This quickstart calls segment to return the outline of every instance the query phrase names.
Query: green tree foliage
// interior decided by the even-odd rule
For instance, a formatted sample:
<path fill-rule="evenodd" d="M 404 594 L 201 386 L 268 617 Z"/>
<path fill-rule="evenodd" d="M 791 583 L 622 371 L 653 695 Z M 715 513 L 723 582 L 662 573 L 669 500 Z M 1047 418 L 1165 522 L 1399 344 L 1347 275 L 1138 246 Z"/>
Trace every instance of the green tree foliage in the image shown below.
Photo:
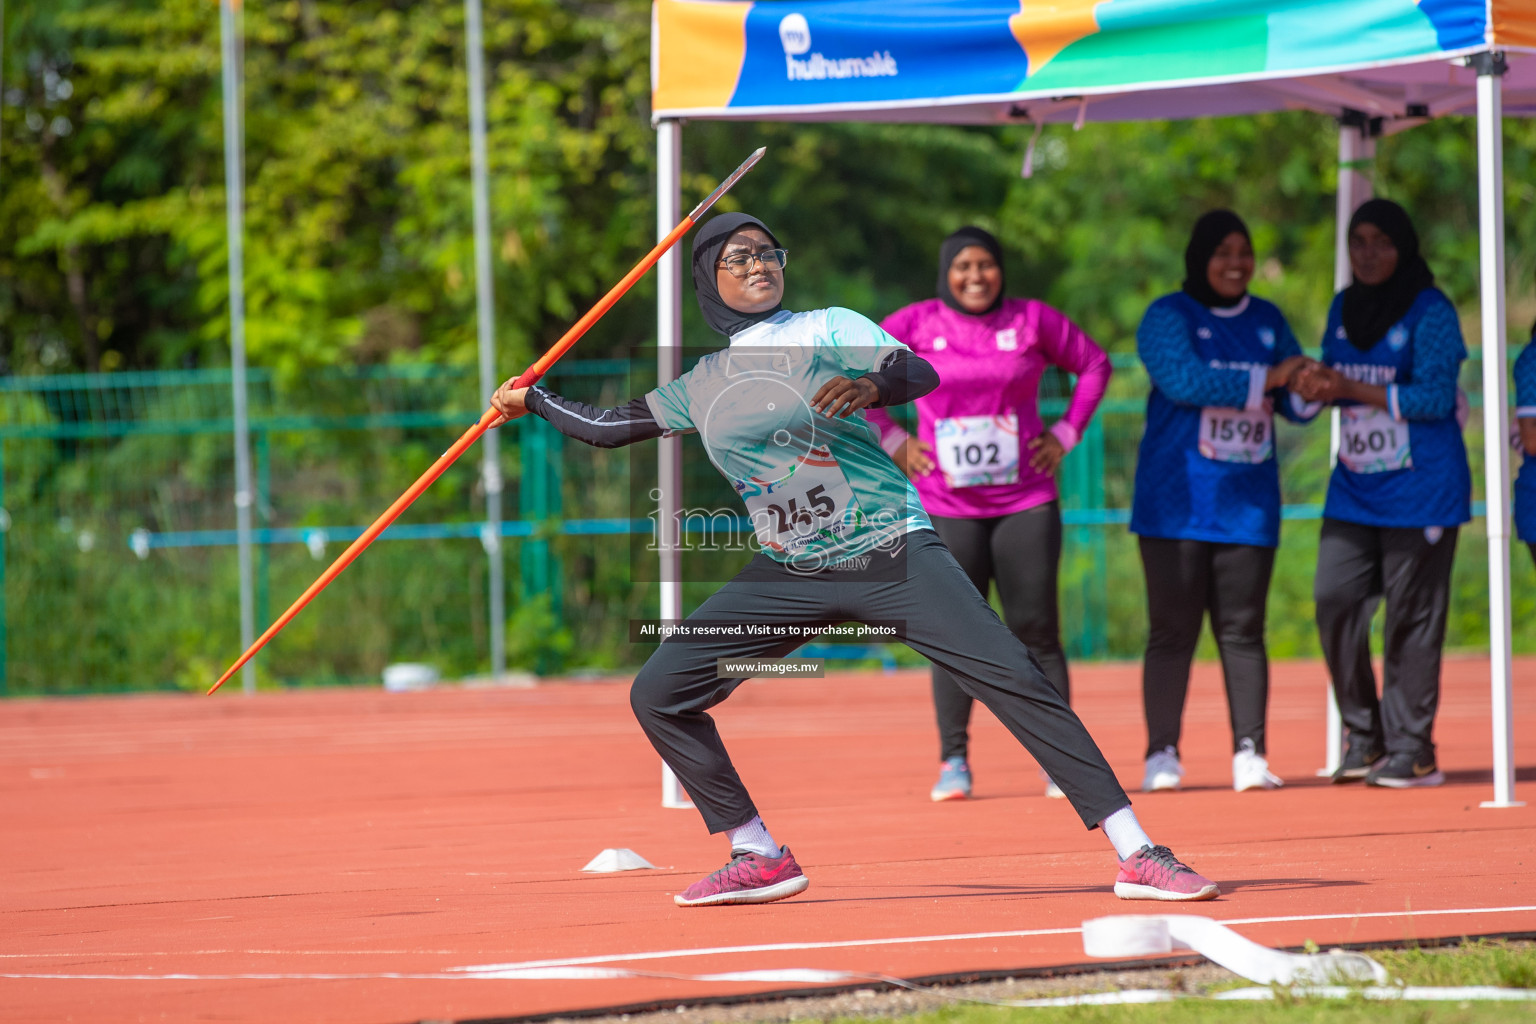
<path fill-rule="evenodd" d="M 683 130 L 685 208 L 759 144 L 768 156 L 719 207 L 750 210 L 772 225 L 791 252 L 788 303 L 798 309 L 838 303 L 877 317 L 934 293 L 938 241 L 966 222 L 994 229 L 1007 249 L 1010 292 L 1051 301 L 1111 349 L 1127 354 L 1146 303 L 1178 286 L 1188 228 L 1204 209 L 1228 205 L 1248 219 L 1260 260 L 1253 291 L 1279 303 L 1305 346 L 1316 346 L 1332 290 L 1337 130 L 1331 117 L 1297 111 L 1242 119 L 1046 128 L 1034 143 L 1034 176 L 1019 176 L 1032 127 L 690 122 Z M 476 336 L 463 0 L 249 0 L 243 15 L 247 336 L 251 363 L 273 369 L 288 397 L 319 372 L 385 363 L 473 367 Z M 6 4 L 0 103 L 0 372 L 20 374 L 227 366 L 228 308 L 219 4 L 213 0 L 36 0 Z M 649 122 L 649 5 L 643 0 L 484 0 L 498 368 L 515 374 L 630 266 L 654 239 L 654 137 Z M 228 550 L 127 561 L 125 532 L 231 526 L 228 436 L 215 433 L 193 441 L 5 442 L 5 502 L 20 523 L 8 542 L 10 608 L 32 608 L 28 686 L 97 686 L 104 680 L 202 680 L 209 652 L 233 646 L 233 569 Z M 474 541 L 384 545 L 351 573 L 359 581 L 325 628 L 299 623 L 271 671 L 284 678 L 369 675 L 388 657 L 444 652 L 444 667 L 469 672 L 484 650 L 484 559 Z M 1381 138 L 1373 183 L 1415 214 L 1429 260 L 1477 344 L 1476 158 L 1473 121 L 1454 117 Z M 436 430 L 353 437 L 344 431 L 274 434 L 273 526 L 366 524 L 443 447 Z M 562 599 L 514 604 L 513 619 L 537 632 L 561 615 L 566 629 L 528 659 L 614 665 L 631 658 L 623 623 L 654 612 L 654 586 L 637 580 L 618 540 L 554 540 L 564 572 Z M 1134 656 L 1145 624 L 1134 544 L 1119 526 L 1070 530 L 1064 604 L 1092 614 L 1088 588 L 1105 587 L 1103 652 Z M 1536 125 L 1511 119 L 1504 130 L 1513 341 L 1536 312 L 1530 284 L 1536 263 Z M 1289 522 L 1270 608 L 1276 654 L 1315 654 L 1309 595 L 1316 523 Z M 628 492 L 650 469 L 567 452 L 563 515 L 573 518 L 629 516 Z M 1145 380 L 1127 368 L 1112 382 L 1111 399 L 1130 405 L 1109 426 L 1102 504 L 1126 506 Z M 628 355 L 653 337 L 654 274 L 584 340 L 577 357 Z M 1287 502 L 1319 502 L 1327 475 L 1325 427 L 1289 432 L 1281 451 Z M 1474 528 L 1462 540 L 1451 643 L 1484 644 L 1483 543 Z M 424 519 L 471 521 L 481 513 L 472 472 L 443 478 L 415 513 Z M 304 551 L 271 550 L 272 603 L 282 606 L 315 572 Z M 285 410 L 296 414 L 415 409 L 417 402 L 378 403 L 360 388 Z M 49 622 L 112 621 L 111 641 L 82 646 Z M 683 304 L 688 344 L 717 345 L 690 299 Z M 1517 551 L 1517 618 L 1530 609 L 1529 567 Z M 38 399 L 22 413 L 37 419 L 83 417 Z M 613 382 L 582 396 L 612 404 L 629 397 Z M 81 546 L 87 524 L 100 545 Z"/>
<path fill-rule="evenodd" d="M 249 5 L 244 14 L 247 338 L 252 362 L 285 370 L 392 359 L 472 362 L 475 332 L 463 5 L 452 0 L 293 0 Z M 15 184 L 0 200 L 0 343 L 16 370 L 216 365 L 227 361 L 227 281 L 218 4 L 205 0 L 70 2 L 10 18 L 2 175 Z M 499 336 L 506 365 L 516 363 L 570 321 L 649 237 L 648 11 L 644 3 L 572 4 L 541 0 L 487 0 L 485 16 Z"/>

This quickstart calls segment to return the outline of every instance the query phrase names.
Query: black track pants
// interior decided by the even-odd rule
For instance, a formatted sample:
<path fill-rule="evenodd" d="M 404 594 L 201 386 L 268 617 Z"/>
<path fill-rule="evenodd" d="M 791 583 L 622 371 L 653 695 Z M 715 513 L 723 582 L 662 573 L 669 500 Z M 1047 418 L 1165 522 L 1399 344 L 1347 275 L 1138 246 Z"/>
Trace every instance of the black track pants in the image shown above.
<path fill-rule="evenodd" d="M 975 587 L 985 597 L 992 582 L 996 582 L 1006 625 L 1035 656 L 1050 681 L 1065 700 L 1070 700 L 1069 674 L 1059 631 L 1058 572 L 1062 543 L 1062 530 L 1059 503 L 1054 501 L 1007 516 L 975 519 L 932 516 L 936 531 Z M 932 674 L 932 691 L 939 734 L 941 759 L 968 756 L 968 727 L 974 701 L 947 670 L 935 664 Z"/>
<path fill-rule="evenodd" d="M 1089 828 L 1130 803 L 1093 739 L 1046 677 L 1033 657 L 984 601 L 935 533 L 925 530 L 908 534 L 904 548 L 894 555 L 874 552 L 867 568 L 851 571 L 824 570 L 811 576 L 793 572 L 761 553 L 690 616 L 687 623 L 768 624 L 813 626 L 844 622 L 899 623 L 902 641 L 951 673 L 964 690 L 988 707 L 1061 788 Z M 758 812 L 729 757 L 707 709 L 724 701 L 743 680 L 718 678 L 717 658 L 785 657 L 800 644 L 797 640 L 745 637 L 669 640 L 661 644 L 634 681 L 630 701 L 640 724 L 664 761 L 672 768 L 714 834 L 745 824 Z"/>
<path fill-rule="evenodd" d="M 1269 677 L 1265 639 L 1267 595 L 1275 557 L 1274 548 L 1189 540 L 1139 537 L 1147 589 L 1149 630 L 1144 662 L 1143 695 L 1148 734 L 1147 756 L 1168 746 L 1178 749 L 1192 661 L 1205 615 L 1209 616 L 1223 668 L 1234 752 L 1244 739 L 1252 739 L 1259 754 L 1265 753 Z"/>
<path fill-rule="evenodd" d="M 1434 758 L 1432 731 L 1439 698 L 1442 649 L 1446 627 L 1457 529 L 1384 528 L 1325 518 L 1321 530 L 1314 593 L 1320 639 L 1342 718 L 1352 740 L 1394 753 Z M 1370 624 L 1377 607 L 1384 602 L 1382 695 L 1378 698 L 1370 651 Z"/>

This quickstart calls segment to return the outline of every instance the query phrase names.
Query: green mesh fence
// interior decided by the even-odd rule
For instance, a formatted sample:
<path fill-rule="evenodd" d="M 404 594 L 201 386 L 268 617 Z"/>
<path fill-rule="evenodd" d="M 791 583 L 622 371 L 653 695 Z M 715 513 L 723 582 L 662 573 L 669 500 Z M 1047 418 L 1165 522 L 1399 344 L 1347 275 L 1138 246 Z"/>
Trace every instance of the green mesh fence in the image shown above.
<path fill-rule="evenodd" d="M 0 379 L 0 682 L 13 694 L 207 686 L 240 651 L 229 373 L 190 371 Z M 284 609 L 480 412 L 472 370 L 409 367 L 311 373 L 291 380 L 253 369 L 249 386 L 256 483 L 256 582 L 258 630 Z M 507 519 L 501 526 L 508 570 L 508 657 L 514 668 L 539 672 L 615 669 L 639 663 L 649 651 L 628 641 L 628 620 L 655 616 L 658 592 L 645 550 L 644 496 L 655 481 L 655 445 L 604 453 L 566 440 L 535 417 L 505 427 L 502 454 Z M 472 452 L 439 480 L 382 538 L 256 658 L 263 685 L 374 681 L 390 661 L 426 661 L 451 678 L 488 669 L 487 571 L 478 453 Z M 1060 474 L 1066 528 L 1061 587 L 1064 639 L 1073 658 L 1137 658 L 1145 635 L 1144 593 L 1134 539 L 1125 531 L 1148 382 L 1134 356 L 1117 355 L 1110 394 Z M 1328 426 L 1325 418 L 1306 428 L 1281 423 L 1277 437 L 1287 515 L 1271 598 L 1269 628 L 1274 656 L 1317 656 L 1310 595 L 1320 509 L 1328 475 Z M 1486 646 L 1486 548 L 1479 519 L 1464 529 L 1457 557 L 1450 646 Z M 548 379 L 554 388 L 595 404 L 615 404 L 654 385 L 653 362 L 642 359 L 563 364 Z M 684 440 L 686 504 L 731 500 L 692 440 Z M 1473 359 L 1462 376 L 1474 410 L 1465 436 L 1481 496 L 1480 366 Z M 1515 622 L 1536 613 L 1536 574 L 1519 549 L 1514 560 Z M 1070 381 L 1052 372 L 1041 387 L 1047 420 L 1063 411 Z M 688 606 L 707 595 L 737 553 L 684 587 Z M 1536 639 L 1516 630 L 1516 649 L 1531 649 Z"/>

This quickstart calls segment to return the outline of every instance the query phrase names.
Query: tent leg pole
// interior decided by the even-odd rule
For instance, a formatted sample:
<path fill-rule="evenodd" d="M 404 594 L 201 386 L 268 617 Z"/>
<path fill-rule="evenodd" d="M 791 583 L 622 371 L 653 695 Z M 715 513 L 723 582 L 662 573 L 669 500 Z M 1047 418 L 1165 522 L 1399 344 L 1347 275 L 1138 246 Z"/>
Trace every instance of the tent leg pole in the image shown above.
<path fill-rule="evenodd" d="M 486 125 L 483 24 L 481 0 L 465 0 L 466 38 L 472 169 L 473 225 L 476 276 L 477 346 L 481 403 L 487 406 L 499 383 L 495 363 L 494 286 L 492 263 Z M 489 660 L 492 677 L 503 677 L 507 668 L 506 654 L 505 563 L 501 536 L 503 485 L 499 456 L 500 432 L 490 430 L 481 438 L 481 471 L 486 503 L 486 518 L 480 534 L 487 560 Z"/>
<path fill-rule="evenodd" d="M 674 621 L 683 618 L 680 563 L 679 515 L 682 486 L 681 457 L 681 437 L 675 436 L 659 440 L 656 525 L 660 536 L 654 538 L 659 557 L 660 619 Z M 657 336 L 658 384 L 668 383 L 681 375 L 681 321 L 682 267 L 681 247 L 673 247 L 658 262 Z M 682 219 L 680 189 L 681 147 L 681 121 L 668 119 L 657 122 L 657 238 L 664 237 Z M 668 808 L 693 808 L 671 768 L 662 763 L 662 806 Z"/>
<path fill-rule="evenodd" d="M 1372 120 L 1350 110 L 1340 120 L 1338 150 L 1338 181 L 1336 199 L 1335 292 L 1339 291 L 1351 284 L 1352 276 L 1348 255 L 1348 226 L 1355 209 L 1372 196 L 1373 186 L 1366 169 L 1375 156 L 1375 139 Z M 1330 776 L 1341 766 L 1344 740 L 1342 720 L 1330 680 L 1327 694 L 1324 767 L 1317 772 L 1317 776 Z M 1330 411 L 1330 466 L 1336 464 L 1340 433 L 1339 412 L 1333 407 Z"/>
<path fill-rule="evenodd" d="M 1514 799 L 1510 577 L 1510 513 L 1507 387 L 1507 348 L 1502 146 L 1502 76 L 1507 68 L 1502 53 L 1477 54 L 1470 62 L 1477 71 L 1477 125 L 1479 196 L 1480 289 L 1484 421 L 1486 526 L 1488 557 L 1491 700 L 1494 799 L 1480 804 L 1491 809 L 1523 805 Z"/>

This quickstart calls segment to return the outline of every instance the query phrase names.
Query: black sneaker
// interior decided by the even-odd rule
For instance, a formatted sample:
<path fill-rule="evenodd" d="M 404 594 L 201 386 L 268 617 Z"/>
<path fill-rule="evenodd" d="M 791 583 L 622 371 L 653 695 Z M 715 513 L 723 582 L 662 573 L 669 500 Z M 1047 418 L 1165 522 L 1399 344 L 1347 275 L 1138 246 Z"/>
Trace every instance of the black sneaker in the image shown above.
<path fill-rule="evenodd" d="M 1424 759 L 1424 763 L 1420 763 L 1420 758 L 1407 753 L 1393 753 L 1371 769 L 1365 780 L 1368 785 L 1395 788 L 1406 788 L 1442 785 L 1445 780 L 1444 774 L 1438 769 L 1433 756 Z"/>
<path fill-rule="evenodd" d="M 1373 741 L 1351 737 L 1341 764 L 1331 777 L 1331 781 L 1336 784 L 1359 781 L 1366 778 L 1374 766 L 1386 756 L 1384 751 Z"/>

